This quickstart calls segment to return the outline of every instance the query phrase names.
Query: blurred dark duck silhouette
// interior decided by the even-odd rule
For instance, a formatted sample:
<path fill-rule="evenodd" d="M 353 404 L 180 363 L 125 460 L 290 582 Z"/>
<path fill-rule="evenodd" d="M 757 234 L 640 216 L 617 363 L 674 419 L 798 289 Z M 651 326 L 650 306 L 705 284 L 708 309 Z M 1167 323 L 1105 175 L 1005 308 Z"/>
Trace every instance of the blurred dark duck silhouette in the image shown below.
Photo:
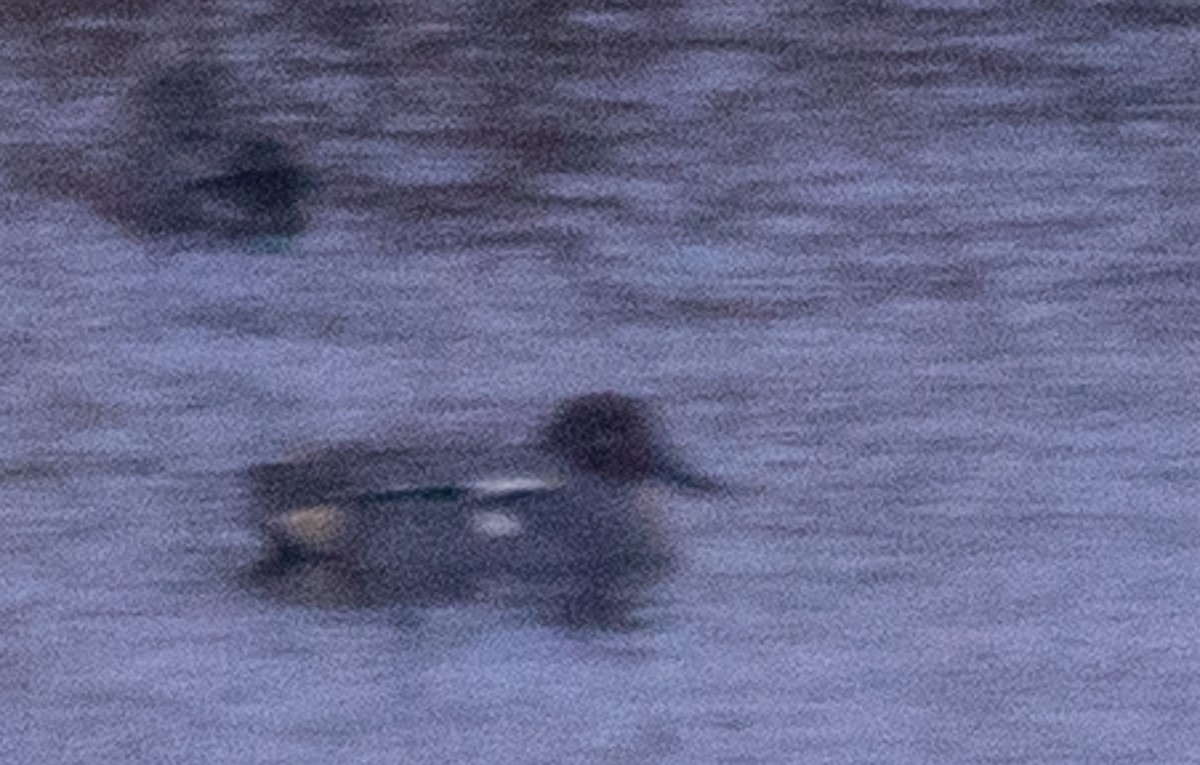
<path fill-rule="evenodd" d="M 221 65 L 189 62 L 171 68 L 137 87 L 131 97 L 133 110 L 128 161 L 135 180 L 136 217 L 142 229 L 153 234 L 197 234 L 231 238 L 293 236 L 304 228 L 302 202 L 315 186 L 314 175 L 296 161 L 291 150 L 278 139 L 259 134 L 236 118 L 230 107 L 235 92 L 233 72 Z"/>
<path fill-rule="evenodd" d="M 305 224 L 300 203 L 315 185 L 312 175 L 294 162 L 287 147 L 275 139 L 264 137 L 243 140 L 224 173 L 185 182 L 184 188 L 196 198 L 197 208 L 208 211 L 204 218 L 229 236 L 291 236 L 300 232 Z"/>
<path fill-rule="evenodd" d="M 718 488 L 714 482 L 683 467 L 663 438 L 656 419 L 644 401 L 604 391 L 562 401 L 532 443 L 494 448 L 480 444 L 385 447 L 350 446 L 328 450 L 305 460 L 259 465 L 250 470 L 251 486 L 270 561 L 278 567 L 324 559 L 379 577 L 395 598 L 431 592 L 469 595 L 485 582 L 517 582 L 544 585 L 572 600 L 570 609 L 607 608 L 614 595 L 634 582 L 650 581 L 669 568 L 673 556 L 657 517 L 655 486 L 672 485 L 706 491 Z"/>
<path fill-rule="evenodd" d="M 134 235 L 156 238 L 181 237 L 184 244 L 195 241 L 289 238 L 301 233 L 305 224 L 304 203 L 317 187 L 316 175 L 298 160 L 293 149 L 277 138 L 263 133 L 234 109 L 238 90 L 228 66 L 188 61 L 140 80 L 124 98 L 121 116 L 115 123 L 111 145 L 93 156 L 50 144 L 3 156 L 3 166 L 15 184 L 48 195 L 80 200 L 101 216 L 116 223 Z"/>

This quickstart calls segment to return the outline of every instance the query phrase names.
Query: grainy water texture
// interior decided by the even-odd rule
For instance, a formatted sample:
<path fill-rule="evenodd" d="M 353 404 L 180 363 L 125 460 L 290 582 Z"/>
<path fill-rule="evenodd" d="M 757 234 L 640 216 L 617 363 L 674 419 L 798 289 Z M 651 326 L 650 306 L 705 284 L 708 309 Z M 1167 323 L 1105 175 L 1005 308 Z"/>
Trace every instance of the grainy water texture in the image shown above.
<path fill-rule="evenodd" d="M 0 20 L 0 762 L 45 765 L 113 763 L 668 763 L 675 765 L 778 763 L 1188 763 L 1200 760 L 1200 427 L 1200 6 L 1180 0 L 826 0 L 72 1 L 3 0 Z M 680 566 L 645 593 L 622 629 L 548 625 L 529 610 L 484 602 L 431 605 L 310 602 L 247 584 L 260 544 L 248 515 L 244 468 L 326 443 L 416 427 L 524 436 L 562 395 L 611 388 L 652 399 L 690 460 L 730 487 L 718 496 L 671 495 L 666 511 Z M 220 135 L 273 138 L 312 183 L 280 231 L 155 230 L 171 171 L 194 178 Z M 165 94 L 153 84 L 181 72 L 201 73 Z"/>

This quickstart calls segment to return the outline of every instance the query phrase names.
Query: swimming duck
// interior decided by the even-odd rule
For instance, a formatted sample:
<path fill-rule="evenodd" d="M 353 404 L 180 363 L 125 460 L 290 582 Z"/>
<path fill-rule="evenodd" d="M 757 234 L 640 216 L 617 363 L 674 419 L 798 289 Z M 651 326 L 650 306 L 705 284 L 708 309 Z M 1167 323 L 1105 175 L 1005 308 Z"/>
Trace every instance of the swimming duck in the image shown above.
<path fill-rule="evenodd" d="M 314 186 L 313 175 L 295 163 L 288 148 L 276 139 L 258 136 L 242 140 L 224 172 L 188 181 L 184 187 L 195 199 L 196 206 L 206 210 L 208 218 L 232 236 L 290 236 L 301 232 L 304 223 L 300 204 Z"/>
<path fill-rule="evenodd" d="M 664 570 L 671 562 L 670 549 L 654 514 L 653 487 L 666 484 L 701 490 L 716 489 L 715 482 L 687 470 L 672 455 L 648 406 L 638 399 L 610 392 L 585 394 L 560 403 L 532 443 L 500 448 L 468 443 L 441 447 L 372 447 L 357 445 L 332 449 L 303 460 L 260 465 L 250 469 L 251 488 L 270 555 L 277 561 L 335 560 L 401 583 L 453 587 L 482 578 L 501 577 L 533 582 L 580 578 L 596 583 Z"/>
<path fill-rule="evenodd" d="M 260 133 L 233 109 L 238 93 L 233 72 L 226 66 L 187 61 L 143 81 L 131 93 L 126 157 L 128 197 L 120 202 L 137 231 L 155 235 L 206 235 L 231 239 L 292 237 L 304 228 L 303 201 L 316 187 L 315 174 L 298 161 L 293 150 L 279 139 Z"/>

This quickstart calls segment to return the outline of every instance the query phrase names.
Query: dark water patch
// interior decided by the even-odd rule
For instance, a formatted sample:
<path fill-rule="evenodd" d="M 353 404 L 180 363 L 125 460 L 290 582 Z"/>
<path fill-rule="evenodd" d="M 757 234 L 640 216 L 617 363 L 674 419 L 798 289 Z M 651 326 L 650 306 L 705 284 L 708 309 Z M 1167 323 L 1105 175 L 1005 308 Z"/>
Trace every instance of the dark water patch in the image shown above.
<path fill-rule="evenodd" d="M 1148 293 L 1159 292 L 1175 287 L 1187 290 L 1189 295 L 1200 286 L 1200 265 L 1188 262 L 1156 264 L 1135 263 L 1107 264 L 1101 269 L 1099 274 L 1088 281 L 1089 286 L 1125 293 L 1132 291 Z"/>
<path fill-rule="evenodd" d="M 65 0 L 50 7 L 35 0 L 10 0 L 0 12 L 0 24 L 30 24 L 42 29 L 44 25 L 62 25 L 66 21 L 83 22 L 98 18 L 142 18 L 158 4 L 158 0 Z"/>
<path fill-rule="evenodd" d="M 207 329 L 225 335 L 266 338 L 314 338 L 335 341 L 346 334 L 349 317 L 333 312 L 323 315 L 315 315 L 310 311 L 296 309 L 281 311 L 276 303 L 265 299 L 240 299 L 221 301 L 195 306 L 178 319 L 183 325 Z"/>
<path fill-rule="evenodd" d="M 1114 25 L 1120 28 L 1141 30 L 1157 27 L 1195 26 L 1200 23 L 1200 9 L 1193 4 L 1176 0 L 1169 0 L 1159 3 L 1140 3 L 1135 0 L 1118 0 L 1100 5 L 1100 11 L 1111 20 Z"/>
<path fill-rule="evenodd" d="M 620 284 L 590 284 L 585 292 L 594 303 L 588 312 L 605 319 L 643 324 L 656 327 L 693 326 L 698 323 L 725 322 L 764 324 L 795 319 L 818 314 L 828 301 L 819 297 L 807 298 L 790 298 L 767 295 L 762 298 L 677 297 L 649 291 L 639 291 L 635 286 Z"/>
<path fill-rule="evenodd" d="M 839 262 L 833 268 L 838 277 L 851 288 L 858 299 L 874 303 L 890 300 L 916 298 L 955 301 L 977 301 L 987 292 L 987 268 L 975 263 L 960 261 L 946 263 L 900 263 Z"/>

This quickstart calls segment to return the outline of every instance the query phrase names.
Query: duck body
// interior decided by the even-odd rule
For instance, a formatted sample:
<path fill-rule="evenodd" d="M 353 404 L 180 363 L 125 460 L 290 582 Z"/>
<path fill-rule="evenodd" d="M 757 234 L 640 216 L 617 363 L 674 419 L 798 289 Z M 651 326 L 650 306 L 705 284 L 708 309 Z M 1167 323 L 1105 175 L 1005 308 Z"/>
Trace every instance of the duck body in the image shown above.
<path fill-rule="evenodd" d="M 659 483 L 699 486 L 705 482 L 680 470 L 653 435 L 643 404 L 617 394 L 592 394 L 564 402 L 535 442 L 498 448 L 462 443 L 433 447 L 351 445 L 328 450 L 303 460 L 259 465 L 250 471 L 252 491 L 270 556 L 281 561 L 335 560 L 382 578 L 398 588 L 455 588 L 491 578 L 540 583 L 575 581 L 594 585 L 653 574 L 669 568 L 672 558 L 654 502 Z"/>
<path fill-rule="evenodd" d="M 649 501 L 650 487 L 577 473 L 532 448 L 520 447 L 492 450 L 481 447 L 457 446 L 431 450 L 346 447 L 303 462 L 261 465 L 252 472 L 256 496 L 265 515 L 261 522 L 272 554 L 295 560 L 336 559 L 400 580 L 443 579 L 449 584 L 464 577 L 505 576 L 534 581 L 583 574 L 601 576 L 664 567 L 671 559 Z"/>

